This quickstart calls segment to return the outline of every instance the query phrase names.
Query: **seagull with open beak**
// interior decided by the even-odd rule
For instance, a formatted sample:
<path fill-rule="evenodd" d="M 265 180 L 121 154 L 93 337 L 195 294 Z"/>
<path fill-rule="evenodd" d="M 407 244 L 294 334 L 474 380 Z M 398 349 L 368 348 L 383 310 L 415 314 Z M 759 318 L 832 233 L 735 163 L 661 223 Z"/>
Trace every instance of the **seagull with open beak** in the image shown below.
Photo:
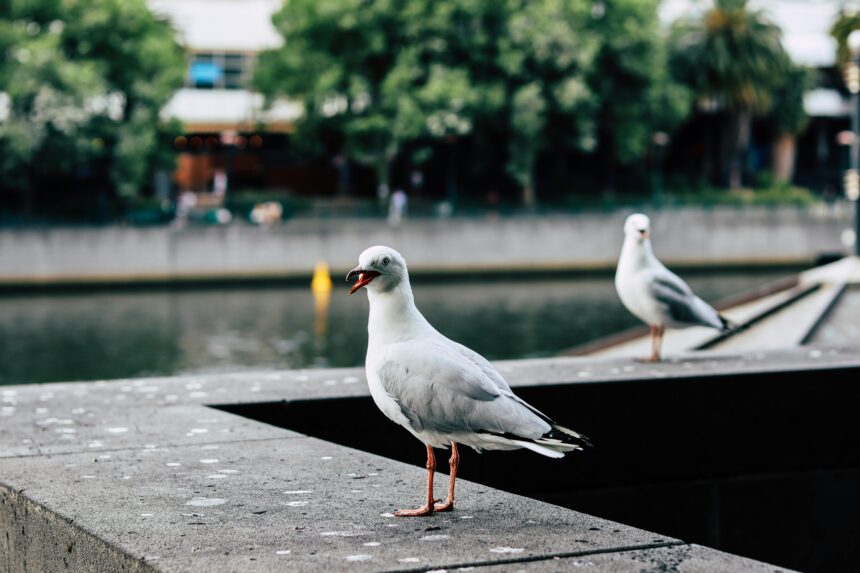
<path fill-rule="evenodd" d="M 515 395 L 500 373 L 482 356 L 442 335 L 431 326 L 415 306 L 405 260 L 396 250 L 377 245 L 366 250 L 359 256 L 359 265 L 348 273 L 346 281 L 359 277 L 348 293 L 365 288 L 370 302 L 366 372 L 370 391 L 376 405 L 388 418 L 404 427 L 426 445 L 428 480 L 425 501 L 419 508 L 396 511 L 396 516 L 423 516 L 453 509 L 455 484 L 459 463 L 458 445 L 462 444 L 477 450 L 509 450 L 525 448 L 551 458 L 562 458 L 566 452 L 578 450 L 589 443 L 583 435 L 560 425 Z M 433 491 L 435 464 L 434 448 L 451 448 L 449 487 L 445 502 L 435 499 Z"/>

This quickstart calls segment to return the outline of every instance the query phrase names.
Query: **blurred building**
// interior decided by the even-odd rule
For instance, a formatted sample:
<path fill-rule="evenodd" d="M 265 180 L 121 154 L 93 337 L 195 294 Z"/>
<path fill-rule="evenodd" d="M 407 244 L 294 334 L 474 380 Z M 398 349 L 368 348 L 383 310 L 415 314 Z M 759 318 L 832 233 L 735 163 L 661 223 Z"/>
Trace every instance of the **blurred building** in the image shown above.
<path fill-rule="evenodd" d="M 277 47 L 283 42 L 271 23 L 271 16 L 282 4 L 282 0 L 148 0 L 152 9 L 172 22 L 189 57 L 185 86 L 178 91 L 163 111 L 163 117 L 181 119 L 186 132 L 173 143 L 179 153 L 178 167 L 173 179 L 179 190 L 211 191 L 218 185 L 226 185 L 230 188 L 288 188 L 291 178 L 288 152 L 290 127 L 301 111 L 299 104 L 281 101 L 268 110 L 264 109 L 263 97 L 252 90 L 251 81 L 257 55 L 263 50 Z"/>
<path fill-rule="evenodd" d="M 804 100 L 805 111 L 810 118 L 809 124 L 797 138 L 794 182 L 830 196 L 841 191 L 843 173 L 848 161 L 848 148 L 838 142 L 838 133 L 850 129 L 849 96 L 845 88 L 841 71 L 836 64 L 836 43 L 829 31 L 845 2 L 841 0 L 751 0 L 750 5 L 765 12 L 783 31 L 783 44 L 794 62 L 817 71 L 815 84 L 806 94 Z M 710 4 L 699 0 L 665 0 L 661 7 L 661 19 L 668 25 L 679 18 L 694 17 Z M 754 171 L 771 168 L 772 135 L 754 127 L 749 168 Z M 680 135 L 695 130 L 693 139 L 705 137 L 716 130 L 708 128 L 708 110 L 700 110 L 698 126 L 690 125 Z M 683 147 L 694 152 L 699 151 L 708 146 L 708 142 L 685 142 Z M 710 143 L 712 149 L 719 144 Z"/>

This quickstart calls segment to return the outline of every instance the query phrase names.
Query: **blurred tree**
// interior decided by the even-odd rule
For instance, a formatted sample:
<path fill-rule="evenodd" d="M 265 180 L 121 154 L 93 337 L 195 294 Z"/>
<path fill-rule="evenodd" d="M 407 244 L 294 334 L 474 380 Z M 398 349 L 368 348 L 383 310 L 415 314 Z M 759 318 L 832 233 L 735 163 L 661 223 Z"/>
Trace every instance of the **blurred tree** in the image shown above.
<path fill-rule="evenodd" d="M 658 18 L 659 0 L 606 0 L 593 9 L 592 28 L 600 39 L 600 46 L 589 82 L 600 104 L 597 112 L 599 149 L 606 161 L 607 186 L 611 188 L 615 163 L 629 164 L 644 156 L 649 150 L 656 132 L 672 133 L 691 112 L 692 94 L 688 87 L 675 79 L 668 71 L 668 46 Z"/>
<path fill-rule="evenodd" d="M 305 136 L 297 140 L 320 140 L 316 135 L 324 131 L 341 132 L 346 153 L 356 161 L 376 168 L 379 185 L 387 185 L 391 163 L 406 141 L 424 136 L 439 137 L 468 134 L 472 128 L 470 107 L 476 99 L 475 92 L 464 70 L 429 61 L 428 54 L 432 52 L 432 32 L 444 17 L 444 3 L 439 7 L 427 1 L 291 0 L 273 18 L 274 25 L 285 38 L 285 47 L 260 54 L 255 80 L 258 86 L 268 96 L 286 95 L 304 101 L 305 115 L 298 128 Z"/>
<path fill-rule="evenodd" d="M 40 181 L 101 180 L 121 196 L 131 196 L 139 190 L 154 167 L 170 167 L 174 159 L 160 151 L 158 134 L 166 128 L 176 129 L 176 124 L 164 125 L 159 120 L 160 110 L 184 80 L 184 56 L 170 25 L 150 12 L 144 0 L 33 0 L 18 2 L 0 1 L 0 77 L 0 110 L 0 188 L 18 190 L 28 198 Z"/>
<path fill-rule="evenodd" d="M 831 36 L 837 41 L 837 61 L 840 66 L 847 64 L 851 58 L 851 52 L 847 42 L 849 34 L 856 30 L 860 29 L 860 12 L 844 8 L 839 13 L 830 30 Z"/>
<path fill-rule="evenodd" d="M 791 64 L 782 46 L 780 28 L 767 19 L 763 12 L 750 7 L 747 0 L 715 0 L 714 5 L 697 20 L 677 22 L 674 28 L 672 61 L 679 75 L 694 91 L 701 102 L 717 106 L 724 111 L 727 118 L 725 139 L 728 143 L 728 153 L 721 170 L 722 179 L 735 191 L 741 187 L 742 167 L 748 150 L 752 115 L 770 111 L 774 97 L 774 91 L 782 85 Z"/>
<path fill-rule="evenodd" d="M 473 134 L 482 142 L 508 141 L 507 171 L 522 185 L 524 204 L 534 203 L 534 175 L 536 155 L 553 141 L 547 137 L 550 127 L 565 128 L 565 145 L 593 146 L 592 97 L 585 79 L 598 43 L 583 23 L 589 16 L 589 2 L 579 0 L 290 0 L 272 20 L 285 39 L 284 47 L 261 54 L 256 73 L 256 85 L 270 97 L 285 96 L 303 100 L 306 112 L 298 128 L 304 135 L 340 132 L 350 158 L 376 167 L 380 184 L 387 183 L 390 163 L 408 141 L 448 142 Z"/>
<path fill-rule="evenodd" d="M 768 116 L 774 127 L 775 135 L 773 150 L 773 173 L 775 182 L 783 184 L 789 183 L 793 177 L 796 152 L 796 137 L 806 126 L 809 119 L 804 108 L 804 94 L 812 84 L 813 75 L 808 68 L 791 64 L 774 91 L 772 109 Z"/>

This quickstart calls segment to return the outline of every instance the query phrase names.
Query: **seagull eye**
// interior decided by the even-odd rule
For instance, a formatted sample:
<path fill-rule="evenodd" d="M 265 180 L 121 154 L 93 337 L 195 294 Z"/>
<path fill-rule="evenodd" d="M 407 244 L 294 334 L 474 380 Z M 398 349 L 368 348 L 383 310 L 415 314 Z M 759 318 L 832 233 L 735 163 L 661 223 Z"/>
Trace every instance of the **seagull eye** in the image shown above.
<path fill-rule="evenodd" d="M 387 258 L 383 258 L 382 262 L 383 266 L 387 266 L 388 265 L 390 261 L 389 258 L 385 257 Z"/>

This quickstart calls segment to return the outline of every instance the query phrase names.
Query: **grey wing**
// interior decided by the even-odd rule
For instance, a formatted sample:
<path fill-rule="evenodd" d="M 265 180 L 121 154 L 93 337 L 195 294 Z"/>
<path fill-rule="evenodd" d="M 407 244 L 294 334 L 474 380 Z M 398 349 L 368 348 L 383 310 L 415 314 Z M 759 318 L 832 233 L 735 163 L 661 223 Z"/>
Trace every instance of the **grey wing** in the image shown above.
<path fill-rule="evenodd" d="M 667 269 L 661 269 L 662 272 L 655 273 L 649 285 L 649 293 L 663 308 L 668 315 L 674 322 L 684 324 L 698 324 L 721 328 L 721 321 L 717 312 L 700 298 L 695 295 L 687 284 L 679 277 Z"/>
<path fill-rule="evenodd" d="M 430 430 L 444 434 L 459 432 L 489 432 L 537 439 L 551 429 L 550 425 L 509 391 L 501 388 L 470 360 L 464 359 L 456 349 L 447 345 L 413 344 L 404 343 L 391 346 L 377 371 L 380 382 L 387 393 L 392 396 L 415 431 Z"/>

